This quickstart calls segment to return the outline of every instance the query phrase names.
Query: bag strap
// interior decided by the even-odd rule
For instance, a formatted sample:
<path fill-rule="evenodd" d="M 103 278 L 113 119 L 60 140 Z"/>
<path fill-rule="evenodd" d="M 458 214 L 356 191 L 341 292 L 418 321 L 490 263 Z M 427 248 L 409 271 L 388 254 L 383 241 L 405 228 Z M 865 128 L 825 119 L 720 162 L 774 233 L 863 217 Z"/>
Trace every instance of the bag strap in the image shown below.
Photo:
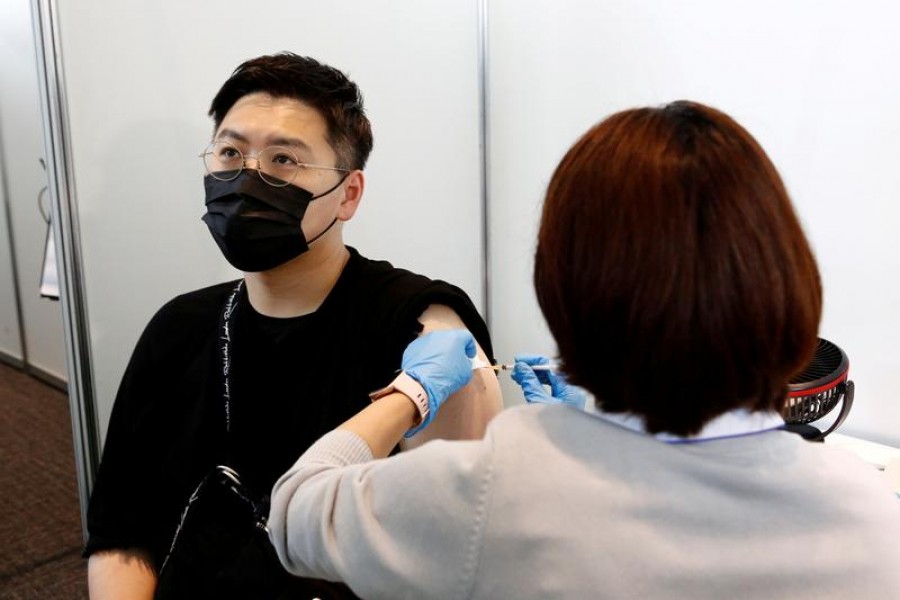
<path fill-rule="evenodd" d="M 261 502 L 254 500 L 243 485 L 237 472 L 233 469 L 224 465 L 218 465 L 205 475 L 193 492 L 185 505 L 168 551 L 160 569 L 160 574 L 164 571 L 168 562 L 174 551 L 193 504 L 210 485 L 223 485 L 232 492 L 243 502 L 248 506 L 252 514 L 255 528 L 268 537 L 269 531 L 267 524 L 268 501 Z"/>

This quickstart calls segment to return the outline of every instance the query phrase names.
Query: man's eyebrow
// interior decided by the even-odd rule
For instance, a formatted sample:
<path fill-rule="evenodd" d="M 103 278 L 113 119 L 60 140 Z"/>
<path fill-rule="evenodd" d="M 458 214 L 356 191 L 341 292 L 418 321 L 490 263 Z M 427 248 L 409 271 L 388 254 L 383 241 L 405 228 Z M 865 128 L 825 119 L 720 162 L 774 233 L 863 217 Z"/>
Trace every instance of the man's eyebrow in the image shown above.
<path fill-rule="evenodd" d="M 311 151 L 310 146 L 302 140 L 298 138 L 280 137 L 274 137 L 269 140 L 271 145 L 276 145 L 294 147 L 306 151 Z"/>
<path fill-rule="evenodd" d="M 249 143 L 249 141 L 246 137 L 234 130 L 225 128 L 219 131 L 216 137 L 217 140 L 222 137 L 232 138 L 238 141 L 245 143 Z"/>
<path fill-rule="evenodd" d="M 310 146 L 302 140 L 298 138 L 287 137 L 283 136 L 276 136 L 268 139 L 268 145 L 272 145 L 293 147 L 305 151 L 311 151 Z M 242 134 L 232 129 L 225 128 L 219 131 L 217 138 L 227 137 L 243 143 L 249 143 L 248 138 Z"/>

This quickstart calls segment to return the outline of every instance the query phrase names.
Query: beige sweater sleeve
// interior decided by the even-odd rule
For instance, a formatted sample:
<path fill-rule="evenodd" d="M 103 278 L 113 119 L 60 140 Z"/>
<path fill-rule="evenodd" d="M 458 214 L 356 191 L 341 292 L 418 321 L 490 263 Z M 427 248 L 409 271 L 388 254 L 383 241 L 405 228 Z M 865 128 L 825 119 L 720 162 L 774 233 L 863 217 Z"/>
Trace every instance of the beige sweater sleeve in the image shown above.
<path fill-rule="evenodd" d="M 349 431 L 335 430 L 316 442 L 274 486 L 269 524 L 273 545 L 287 570 L 297 575 L 346 582 L 359 596 L 367 598 L 464 598 L 471 590 L 489 498 L 491 471 L 489 441 L 449 442 L 437 441 L 394 457 L 373 461 L 365 441 Z"/>

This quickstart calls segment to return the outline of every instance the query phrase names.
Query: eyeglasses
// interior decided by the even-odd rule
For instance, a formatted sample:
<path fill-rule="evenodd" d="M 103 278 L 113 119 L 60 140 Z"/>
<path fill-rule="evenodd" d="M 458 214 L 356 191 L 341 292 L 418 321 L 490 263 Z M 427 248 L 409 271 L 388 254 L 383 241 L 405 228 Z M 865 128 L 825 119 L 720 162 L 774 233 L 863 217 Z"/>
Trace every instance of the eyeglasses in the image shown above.
<path fill-rule="evenodd" d="M 351 170 L 335 167 L 323 166 L 300 162 L 289 148 L 281 146 L 271 146 L 254 155 L 245 155 L 236 147 L 228 142 L 217 141 L 210 144 L 200 156 L 209 175 L 218 180 L 229 181 L 238 177 L 247 164 L 247 159 L 255 159 L 257 163 L 257 171 L 264 182 L 275 187 L 283 187 L 289 185 L 302 173 L 310 173 L 314 170 L 327 170 L 346 173 Z"/>

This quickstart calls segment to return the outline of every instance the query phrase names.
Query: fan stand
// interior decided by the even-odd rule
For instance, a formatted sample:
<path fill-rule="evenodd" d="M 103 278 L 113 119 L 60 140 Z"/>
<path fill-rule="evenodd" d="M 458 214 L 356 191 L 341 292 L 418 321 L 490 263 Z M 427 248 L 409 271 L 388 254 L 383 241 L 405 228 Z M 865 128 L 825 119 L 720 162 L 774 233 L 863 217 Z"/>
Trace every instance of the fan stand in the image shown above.
<path fill-rule="evenodd" d="M 855 385 L 853 381 L 847 381 L 844 386 L 841 409 L 839 415 L 829 428 L 823 432 L 809 424 L 793 423 L 786 423 L 783 427 L 785 431 L 796 433 L 808 441 L 813 441 L 822 442 L 826 436 L 832 432 L 844 422 L 848 415 L 852 407 L 855 390 Z"/>

